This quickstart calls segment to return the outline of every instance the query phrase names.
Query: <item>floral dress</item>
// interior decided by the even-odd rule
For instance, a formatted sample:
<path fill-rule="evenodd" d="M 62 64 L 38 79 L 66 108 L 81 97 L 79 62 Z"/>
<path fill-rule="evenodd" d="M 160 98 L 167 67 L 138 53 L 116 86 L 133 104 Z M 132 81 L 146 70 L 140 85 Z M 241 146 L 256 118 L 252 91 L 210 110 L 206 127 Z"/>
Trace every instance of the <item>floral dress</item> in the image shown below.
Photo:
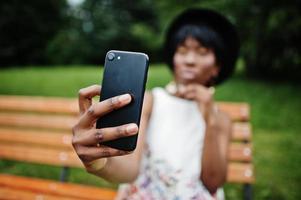
<path fill-rule="evenodd" d="M 117 199 L 146 200 L 178 200 L 182 199 L 186 200 L 191 199 L 201 200 L 214 199 L 203 185 L 200 179 L 202 150 L 205 131 L 205 124 L 202 116 L 197 107 L 195 102 L 175 97 L 170 95 L 163 88 L 156 88 L 152 90 L 154 98 L 152 112 L 146 135 L 146 143 L 144 151 L 139 176 L 135 182 L 128 184 L 120 184 Z"/>

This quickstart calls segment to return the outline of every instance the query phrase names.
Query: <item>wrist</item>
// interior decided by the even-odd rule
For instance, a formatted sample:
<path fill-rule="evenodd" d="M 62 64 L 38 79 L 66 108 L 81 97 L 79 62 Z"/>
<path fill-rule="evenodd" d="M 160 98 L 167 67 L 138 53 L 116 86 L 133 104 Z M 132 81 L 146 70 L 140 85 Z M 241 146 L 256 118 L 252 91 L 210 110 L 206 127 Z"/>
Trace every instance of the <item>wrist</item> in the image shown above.
<path fill-rule="evenodd" d="M 216 127 L 218 124 L 218 120 L 219 110 L 216 104 L 212 104 L 210 107 L 210 108 L 205 120 L 206 120 L 207 125 L 210 127 Z"/>
<path fill-rule="evenodd" d="M 90 173 L 96 174 L 100 172 L 102 170 L 103 170 L 106 165 L 108 160 L 106 159 L 108 158 L 101 158 L 90 162 L 87 164 L 85 164 L 86 170 Z"/>

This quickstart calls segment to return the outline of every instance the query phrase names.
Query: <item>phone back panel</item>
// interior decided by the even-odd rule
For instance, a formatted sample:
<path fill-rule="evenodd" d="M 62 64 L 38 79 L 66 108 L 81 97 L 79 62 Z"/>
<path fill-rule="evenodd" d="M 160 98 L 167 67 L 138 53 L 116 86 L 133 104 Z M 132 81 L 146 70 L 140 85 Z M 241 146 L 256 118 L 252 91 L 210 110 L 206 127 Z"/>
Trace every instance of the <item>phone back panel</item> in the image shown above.
<path fill-rule="evenodd" d="M 126 106 L 112 112 L 104 116 L 97 120 L 96 128 L 112 127 L 130 123 L 136 123 L 139 128 L 142 108 L 148 69 L 148 56 L 142 53 L 118 51 L 112 50 L 107 53 L 105 61 L 105 67 L 104 71 L 100 101 L 105 100 L 109 98 L 127 93 L 131 94 L 132 98 L 132 102 Z M 136 135 L 102 143 L 107 146 L 122 150 L 131 151 L 136 148 L 138 134 Z M 111 57 L 114 53 L 114 57 L 110 59 L 109 54 Z"/>

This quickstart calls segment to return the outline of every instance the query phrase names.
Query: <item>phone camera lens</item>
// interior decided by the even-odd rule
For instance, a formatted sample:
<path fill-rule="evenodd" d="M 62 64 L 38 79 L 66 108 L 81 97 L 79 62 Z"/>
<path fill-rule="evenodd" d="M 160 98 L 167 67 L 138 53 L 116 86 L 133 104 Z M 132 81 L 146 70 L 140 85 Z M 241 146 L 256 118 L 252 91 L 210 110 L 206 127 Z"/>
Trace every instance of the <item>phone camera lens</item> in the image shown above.
<path fill-rule="evenodd" d="M 109 61 L 111 61 L 115 58 L 115 54 L 113 53 L 109 53 L 107 57 Z"/>

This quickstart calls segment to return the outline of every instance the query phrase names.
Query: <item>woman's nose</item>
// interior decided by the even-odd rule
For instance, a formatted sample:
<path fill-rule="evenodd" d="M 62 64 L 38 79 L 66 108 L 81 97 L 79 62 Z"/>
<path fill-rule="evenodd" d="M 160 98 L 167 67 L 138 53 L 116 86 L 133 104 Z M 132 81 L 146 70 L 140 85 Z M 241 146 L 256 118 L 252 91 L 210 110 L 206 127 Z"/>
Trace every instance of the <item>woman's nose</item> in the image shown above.
<path fill-rule="evenodd" d="M 196 55 L 194 53 L 190 52 L 191 53 L 187 53 L 185 56 L 185 63 L 188 65 L 194 65 L 196 61 Z"/>

